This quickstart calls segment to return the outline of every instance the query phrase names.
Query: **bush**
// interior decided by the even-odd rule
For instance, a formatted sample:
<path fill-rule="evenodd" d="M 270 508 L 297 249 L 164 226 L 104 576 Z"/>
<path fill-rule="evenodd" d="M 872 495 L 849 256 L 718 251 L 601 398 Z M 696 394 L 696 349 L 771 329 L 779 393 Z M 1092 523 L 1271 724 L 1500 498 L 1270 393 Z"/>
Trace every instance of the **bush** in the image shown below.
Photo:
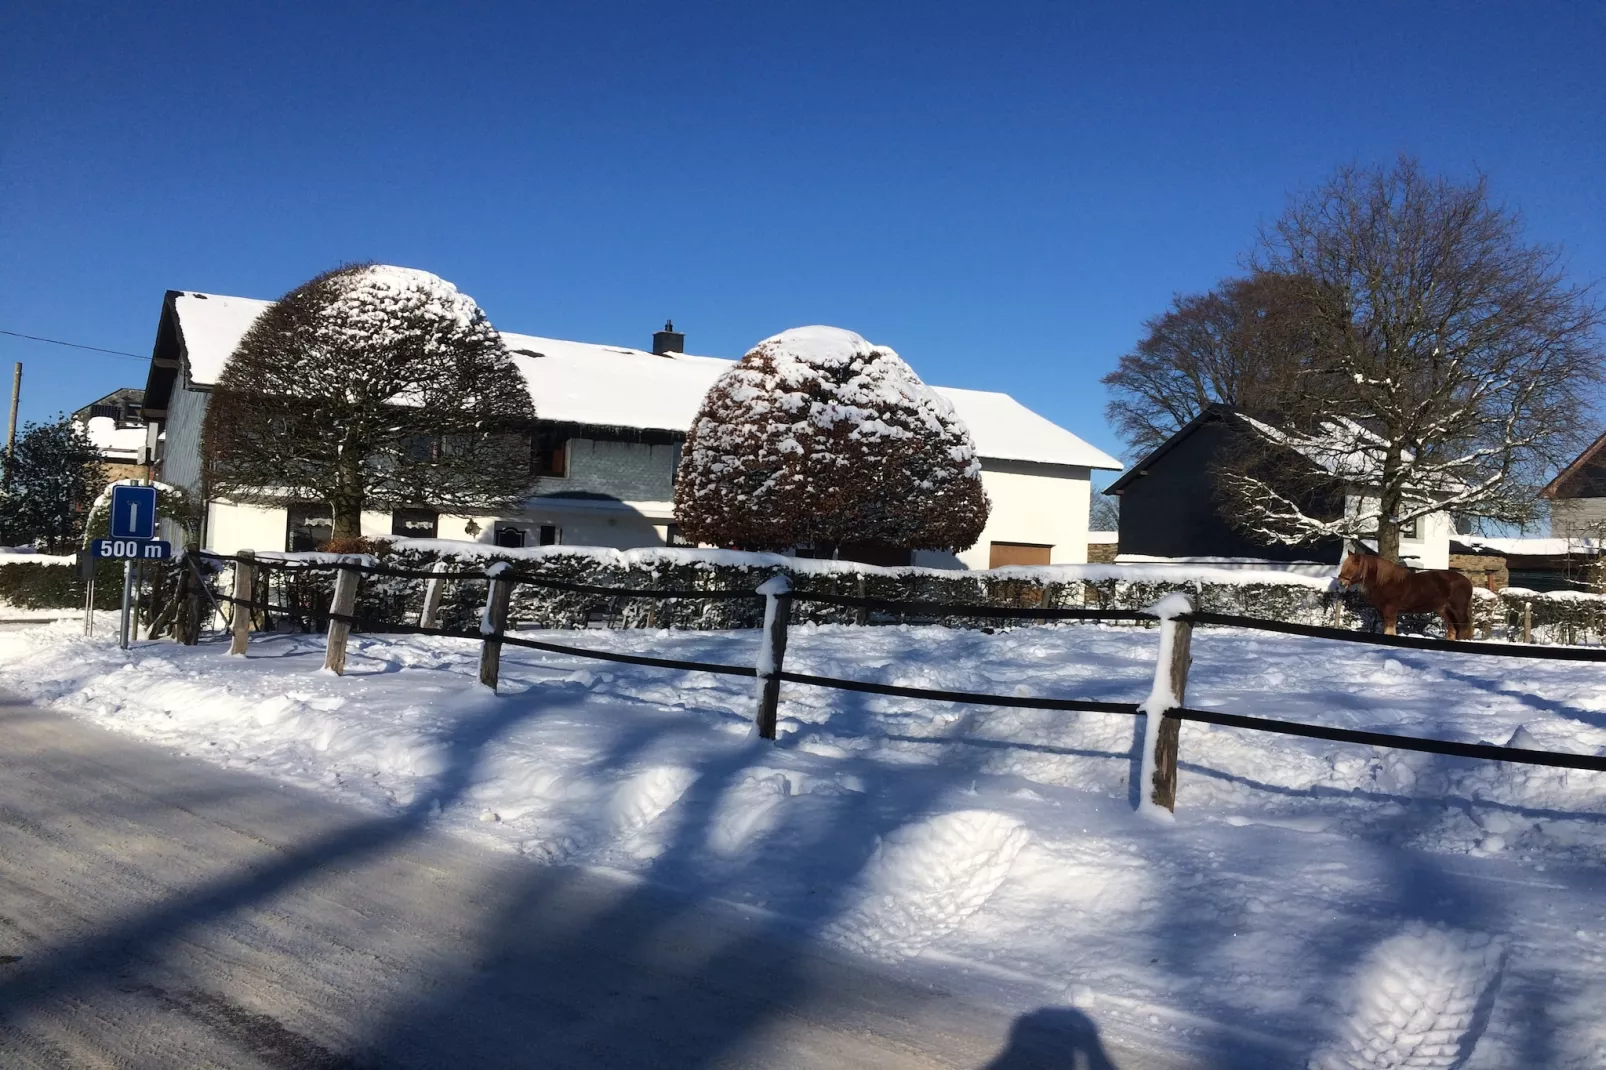
<path fill-rule="evenodd" d="M 788 331 L 761 342 L 712 385 L 688 434 L 676 478 L 675 513 L 682 532 L 690 539 L 714 545 L 776 551 L 805 546 L 834 551 L 849 543 L 900 550 L 964 550 L 976 542 L 989 514 L 974 443 L 948 401 L 926 387 L 898 354 L 838 328 L 812 327 Z"/>

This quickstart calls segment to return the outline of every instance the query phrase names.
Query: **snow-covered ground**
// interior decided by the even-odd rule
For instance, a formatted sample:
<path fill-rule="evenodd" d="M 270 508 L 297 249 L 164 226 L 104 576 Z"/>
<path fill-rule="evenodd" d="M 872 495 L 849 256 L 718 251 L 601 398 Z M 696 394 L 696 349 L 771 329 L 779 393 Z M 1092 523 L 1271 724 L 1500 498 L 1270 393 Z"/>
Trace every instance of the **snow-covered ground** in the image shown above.
<path fill-rule="evenodd" d="M 564 861 L 637 875 L 672 888 L 745 905 L 953 992 L 1012 1008 L 1075 1005 L 1111 1034 L 1208 1055 L 1217 1066 L 1414 1067 L 1602 1067 L 1606 1056 L 1606 775 L 1488 763 L 1185 725 L 1176 822 L 1153 822 L 1133 812 L 1130 780 L 1141 722 L 1122 716 L 961 707 L 784 685 L 779 745 L 750 738 L 754 682 L 505 649 L 500 696 L 476 687 L 477 644 L 415 637 L 354 637 L 344 679 L 321 673 L 321 637 L 262 637 L 243 660 L 214 645 L 143 643 L 125 654 L 69 622 L 0 635 L 0 683 L 17 692 L 188 754 L 320 789 L 376 810 L 426 803 L 442 826 L 541 862 Z M 1203 628 L 1195 635 L 1188 704 L 1350 726 L 1595 753 L 1606 747 L 1606 679 L 1599 666 L 1395 650 Z M 1159 634 L 1152 629 L 1073 626 L 987 633 L 917 627 L 792 629 L 788 669 L 926 687 L 1137 701 L 1149 692 Z M 550 634 L 554 641 L 752 665 L 757 634 L 595 630 Z"/>

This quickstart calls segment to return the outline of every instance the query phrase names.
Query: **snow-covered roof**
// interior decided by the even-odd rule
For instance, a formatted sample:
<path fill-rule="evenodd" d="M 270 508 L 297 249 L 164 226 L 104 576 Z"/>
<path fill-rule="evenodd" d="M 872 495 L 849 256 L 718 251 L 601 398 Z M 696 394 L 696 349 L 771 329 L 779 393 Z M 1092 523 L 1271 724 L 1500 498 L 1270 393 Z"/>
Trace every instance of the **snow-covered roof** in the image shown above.
<path fill-rule="evenodd" d="M 216 383 L 226 362 L 257 317 L 273 303 L 268 301 L 212 294 L 181 292 L 174 297 L 174 306 L 188 359 L 189 380 L 192 384 L 210 386 Z"/>
<path fill-rule="evenodd" d="M 118 427 L 115 420 L 104 416 L 91 418 L 83 425 L 86 435 L 104 458 L 110 460 L 138 461 L 142 456 L 146 441 L 146 429 L 142 426 L 123 428 Z"/>
<path fill-rule="evenodd" d="M 529 385 L 540 418 L 551 421 L 685 433 L 689 429 L 708 387 L 735 362 L 722 358 L 677 354 L 662 356 L 635 349 L 503 332 L 502 336 Z M 1120 470 L 1122 463 L 1003 393 L 938 387 L 968 427 L 983 458 Z M 248 328 L 272 302 L 235 297 L 187 292 L 175 296 L 174 306 L 188 359 L 189 383 L 203 387 L 212 386 Z"/>
<path fill-rule="evenodd" d="M 1240 412 L 1238 417 L 1269 440 L 1288 447 L 1334 476 L 1362 485 L 1372 485 L 1381 479 L 1384 468 L 1383 457 L 1388 443 L 1382 437 L 1351 418 L 1340 415 L 1326 417 L 1320 423 L 1318 430 L 1308 433 L 1284 431 Z M 1468 489 L 1466 482 L 1442 471 L 1417 480 L 1412 486 L 1415 490 L 1433 495 L 1454 494 Z M 1415 453 L 1405 449 L 1401 455 L 1407 464 L 1415 461 Z"/>
<path fill-rule="evenodd" d="M 684 432 L 688 430 L 709 387 L 732 363 L 726 359 L 680 354 L 662 356 L 639 350 L 502 332 L 502 337 L 528 383 L 540 418 L 561 422 Z"/>
<path fill-rule="evenodd" d="M 1592 555 L 1601 551 L 1604 540 L 1588 537 L 1491 537 L 1476 535 L 1455 535 L 1453 539 L 1471 549 L 1509 556 L 1549 556 Z"/>

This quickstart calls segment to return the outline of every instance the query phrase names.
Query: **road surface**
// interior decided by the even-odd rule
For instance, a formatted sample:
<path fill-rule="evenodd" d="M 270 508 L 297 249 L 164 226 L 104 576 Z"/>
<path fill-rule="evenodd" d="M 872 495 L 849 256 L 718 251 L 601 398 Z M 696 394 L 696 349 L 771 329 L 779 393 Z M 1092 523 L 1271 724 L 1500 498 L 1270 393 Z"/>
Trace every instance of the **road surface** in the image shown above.
<path fill-rule="evenodd" d="M 839 953 L 795 944 L 762 916 L 684 899 L 595 872 L 538 865 L 429 830 L 423 817 L 368 814 L 249 774 L 170 754 L 43 709 L 0 701 L 0 1067 L 29 1067 L 428 1068 L 441 1067 L 717 1067 L 840 1068 L 969 1067 L 1152 1070 L 1190 1065 L 1120 1052 L 1074 1009 L 1048 1009 L 1018 1018 L 909 985 Z"/>

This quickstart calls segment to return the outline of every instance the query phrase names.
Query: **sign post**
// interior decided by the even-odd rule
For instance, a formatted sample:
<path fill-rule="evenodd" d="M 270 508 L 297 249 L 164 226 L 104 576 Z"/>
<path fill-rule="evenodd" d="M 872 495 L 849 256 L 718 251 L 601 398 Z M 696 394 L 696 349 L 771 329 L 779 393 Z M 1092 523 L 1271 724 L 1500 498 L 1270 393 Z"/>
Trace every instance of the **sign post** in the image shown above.
<path fill-rule="evenodd" d="M 119 638 L 119 648 L 127 650 L 130 642 L 130 618 L 136 562 L 147 560 L 164 560 L 171 557 L 171 543 L 155 539 L 157 515 L 157 489 L 152 486 L 120 484 L 112 488 L 108 538 L 94 540 L 91 549 L 95 559 L 124 559 L 125 567 Z"/>
<path fill-rule="evenodd" d="M 124 577 L 119 636 L 119 648 L 125 650 L 129 648 L 131 596 L 133 588 L 134 560 L 130 558 L 125 560 L 124 569 Z"/>

